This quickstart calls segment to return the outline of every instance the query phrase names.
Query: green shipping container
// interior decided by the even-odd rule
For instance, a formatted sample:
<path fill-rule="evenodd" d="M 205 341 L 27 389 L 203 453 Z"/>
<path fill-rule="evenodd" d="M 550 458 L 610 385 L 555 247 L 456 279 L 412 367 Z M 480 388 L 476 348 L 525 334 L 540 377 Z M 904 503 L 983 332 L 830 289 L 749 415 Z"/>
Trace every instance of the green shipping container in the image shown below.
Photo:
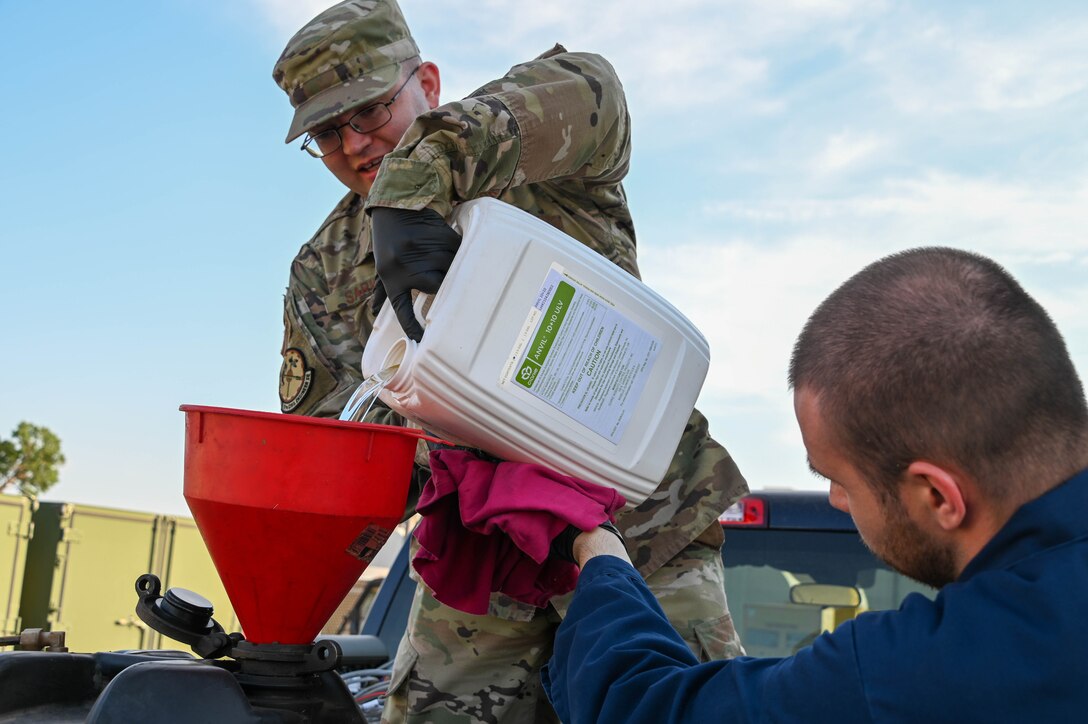
<path fill-rule="evenodd" d="M 163 583 L 163 591 L 175 587 L 191 590 L 203 596 L 211 602 L 214 608 L 214 619 L 222 625 L 227 633 L 240 631 L 240 627 L 224 587 L 212 562 L 204 542 L 194 521 L 187 518 L 167 518 L 164 528 L 167 539 L 163 567 L 158 574 Z M 190 649 L 164 637 L 161 643 L 162 648 Z"/>
<path fill-rule="evenodd" d="M 33 517 L 34 535 L 29 546 L 20 609 L 23 627 L 37 627 L 54 631 L 65 631 L 67 647 L 76 652 L 163 648 L 189 651 L 187 646 L 162 636 L 143 623 L 134 612 L 138 600 L 134 583 L 139 576 L 150 572 L 159 576 L 165 589 L 176 586 L 193 590 L 211 600 L 216 609 L 215 617 L 229 631 L 238 630 L 234 615 L 197 528 L 191 519 L 74 504 L 42 502 Z"/>
<path fill-rule="evenodd" d="M 154 648 L 156 635 L 135 616 L 136 594 L 134 584 L 137 577 L 160 566 L 163 555 L 163 538 L 159 535 L 160 515 L 54 502 L 41 502 L 34 516 L 35 534 L 29 549 L 23 588 L 21 611 L 24 626 L 67 632 L 66 645 L 75 652 L 126 649 Z"/>
<path fill-rule="evenodd" d="M 22 629 L 19 611 L 28 544 L 33 534 L 32 515 L 37 506 L 37 502 L 22 496 L 0 495 L 0 548 L 0 611 L 2 615 L 0 635 L 17 635 Z"/>

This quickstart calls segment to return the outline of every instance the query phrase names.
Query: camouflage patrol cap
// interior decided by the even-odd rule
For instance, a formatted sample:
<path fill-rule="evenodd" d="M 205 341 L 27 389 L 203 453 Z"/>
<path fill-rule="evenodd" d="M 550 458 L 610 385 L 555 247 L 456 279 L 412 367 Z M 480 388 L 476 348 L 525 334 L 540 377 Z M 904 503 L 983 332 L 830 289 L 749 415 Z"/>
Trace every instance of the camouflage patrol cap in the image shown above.
<path fill-rule="evenodd" d="M 286 140 L 290 142 L 304 133 L 350 109 L 375 100 L 391 89 L 399 77 L 400 63 L 420 54 L 396 0 L 347 0 L 332 7 L 315 17 L 292 37 L 274 67 L 273 78 L 288 95 L 295 111 Z"/>

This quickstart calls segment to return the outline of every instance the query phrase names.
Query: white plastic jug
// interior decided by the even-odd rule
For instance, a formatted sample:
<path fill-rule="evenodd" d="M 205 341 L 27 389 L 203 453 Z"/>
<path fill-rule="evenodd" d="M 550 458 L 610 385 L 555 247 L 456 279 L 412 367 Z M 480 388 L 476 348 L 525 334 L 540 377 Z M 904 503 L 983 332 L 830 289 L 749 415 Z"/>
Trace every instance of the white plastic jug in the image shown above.
<path fill-rule="evenodd" d="M 457 206 L 449 222 L 464 238 L 438 294 L 416 298 L 415 311 L 425 331 L 420 344 L 405 336 L 388 301 L 382 309 L 363 354 L 362 371 L 366 376 L 397 368 L 379 395 L 383 403 L 433 433 L 507 460 L 542 464 L 562 473 L 617 489 L 632 504 L 639 504 L 657 487 L 668 468 L 709 368 L 707 341 L 692 323 L 650 288 L 600 255 L 545 222 L 504 202 L 485 197 Z"/>

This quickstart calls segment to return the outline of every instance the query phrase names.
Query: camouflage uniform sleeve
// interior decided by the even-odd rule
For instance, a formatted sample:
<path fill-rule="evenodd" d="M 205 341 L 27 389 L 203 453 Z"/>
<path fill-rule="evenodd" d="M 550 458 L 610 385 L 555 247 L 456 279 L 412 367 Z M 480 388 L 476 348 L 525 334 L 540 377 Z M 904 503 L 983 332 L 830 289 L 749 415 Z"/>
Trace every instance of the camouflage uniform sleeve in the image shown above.
<path fill-rule="evenodd" d="M 662 484 L 640 506 L 624 508 L 617 516 L 617 523 L 626 540 L 628 551 L 633 564 L 644 577 L 648 577 L 694 540 L 718 549 L 725 539 L 717 517 L 728 506 L 749 492 L 748 485 L 729 452 L 710 435 L 708 420 L 696 409 L 692 413 Z"/>
<path fill-rule="evenodd" d="M 284 336 L 279 391 L 282 412 L 311 416 L 335 418 L 339 416 L 351 395 L 362 381 L 361 366 L 362 344 L 346 321 L 328 309 L 325 301 L 329 295 L 328 284 L 318 255 L 310 245 L 305 245 L 293 262 L 284 305 Z M 421 441 L 417 451 L 412 483 L 403 519 L 412 515 L 424 482 L 429 475 L 427 444 Z M 363 421 L 370 423 L 417 427 L 378 401 Z"/>
<path fill-rule="evenodd" d="M 284 303 L 284 341 L 281 349 L 280 398 L 282 412 L 321 417 L 337 418 L 362 380 L 361 363 L 363 347 L 372 328 L 373 318 L 369 311 L 369 301 L 374 288 L 375 274 L 366 246 L 361 245 L 362 200 L 350 192 L 337 205 L 312 239 L 302 246 L 292 263 Z M 404 426 L 403 418 L 377 404 L 365 421 Z"/>
<path fill-rule="evenodd" d="M 328 291 L 323 271 L 316 254 L 309 246 L 304 246 L 293 263 L 288 288 L 285 296 L 283 358 L 280 387 L 281 409 L 285 412 L 318 417 L 339 417 L 350 396 L 362 381 L 361 364 L 362 344 L 346 321 L 328 310 L 325 301 Z M 370 423 L 417 427 L 378 401 L 364 420 Z"/>
<path fill-rule="evenodd" d="M 506 76 L 490 83 L 466 99 L 441 106 L 418 117 L 405 134 L 396 150 L 387 156 L 367 200 L 367 207 L 382 206 L 417 209 L 429 207 L 446 217 L 457 203 L 484 196 L 497 197 L 512 188 L 547 180 L 576 179 L 585 185 L 618 183 L 626 173 L 630 152 L 629 120 L 622 87 L 611 65 L 599 55 L 567 52 L 560 45 L 535 60 L 513 67 Z"/>
<path fill-rule="evenodd" d="M 293 262 L 284 301 L 284 339 L 281 351 L 283 358 L 280 376 L 280 403 L 283 412 L 321 417 L 338 417 L 351 394 L 361 381 L 361 374 L 358 369 L 361 358 L 361 345 L 350 335 L 341 334 L 322 301 L 329 291 L 316 253 L 306 245 Z"/>

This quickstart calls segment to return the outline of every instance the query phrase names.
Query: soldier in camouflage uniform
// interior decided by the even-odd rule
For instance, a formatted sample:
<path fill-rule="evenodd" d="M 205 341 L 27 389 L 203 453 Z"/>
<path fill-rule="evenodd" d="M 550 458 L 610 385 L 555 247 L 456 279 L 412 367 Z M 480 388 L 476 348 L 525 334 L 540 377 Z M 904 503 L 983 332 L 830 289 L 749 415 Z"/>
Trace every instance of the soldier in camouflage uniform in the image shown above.
<path fill-rule="evenodd" d="M 433 209 L 445 218 L 458 203 L 483 196 L 497 197 L 545 220 L 638 276 L 634 231 L 622 184 L 630 159 L 630 127 L 623 91 L 612 67 L 598 55 L 568 52 L 558 45 L 459 101 L 439 105 L 439 69 L 422 61 L 395 0 L 348 0 L 322 13 L 293 37 L 274 68 L 274 77 L 296 107 L 287 142 L 306 134 L 312 149 L 320 140 L 323 162 L 350 190 L 293 261 L 285 302 L 280 394 L 283 412 L 336 417 L 361 380 L 361 354 L 374 322 L 371 306 L 376 280 L 368 209 L 381 206 L 405 209 Z M 539 669 L 547 661 L 566 597 L 541 610 L 493 593 L 488 616 L 468 615 L 441 605 L 419 584 L 396 661 L 383 720 L 423 722 L 513 722 L 556 721 L 540 685 Z M 617 515 L 632 561 L 651 586 L 674 625 L 703 660 L 741 654 L 725 598 L 720 548 L 724 538 L 716 517 L 748 489 L 728 452 L 709 436 L 706 418 L 693 412 L 666 478 L 643 503 Z M 367 421 L 407 425 L 392 411 L 375 409 Z"/>

